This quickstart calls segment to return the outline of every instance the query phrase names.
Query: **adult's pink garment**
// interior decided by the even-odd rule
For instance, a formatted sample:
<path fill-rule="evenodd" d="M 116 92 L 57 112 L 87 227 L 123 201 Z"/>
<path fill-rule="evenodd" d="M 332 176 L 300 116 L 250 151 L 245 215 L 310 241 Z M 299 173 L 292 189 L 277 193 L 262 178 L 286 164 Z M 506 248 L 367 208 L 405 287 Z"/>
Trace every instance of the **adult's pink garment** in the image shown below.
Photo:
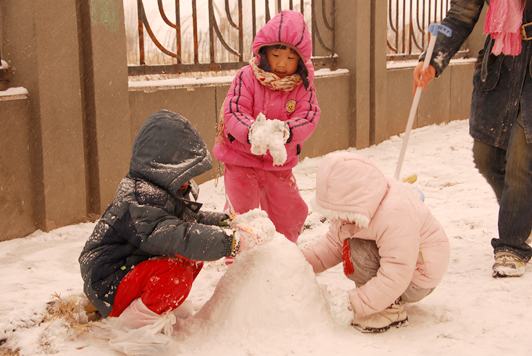
<path fill-rule="evenodd" d="M 450 249 L 448 239 L 442 227 L 424 204 L 396 182 L 384 176 L 380 169 L 370 161 L 358 154 L 345 152 L 326 155 L 319 166 L 316 179 L 316 197 L 312 203 L 315 211 L 319 212 L 332 221 L 329 230 L 325 236 L 308 249 L 302 251 L 317 274 L 343 261 L 342 248 L 346 239 L 355 238 L 375 241 L 380 255 L 380 267 L 376 276 L 364 285 L 349 291 L 350 301 L 358 316 L 366 316 L 383 310 L 394 302 L 405 290 L 411 282 L 422 288 L 433 288 L 439 284 L 447 269 L 450 256 Z M 353 255 L 357 251 L 349 251 Z"/>
<path fill-rule="evenodd" d="M 240 166 L 257 168 L 267 170 L 284 170 L 292 168 L 298 164 L 298 155 L 301 151 L 303 142 L 310 137 L 319 121 L 321 111 L 317 102 L 314 84 L 314 72 L 310 58 L 312 50 L 312 42 L 303 17 L 300 13 L 289 10 L 284 10 L 268 22 L 259 32 L 254 39 L 253 50 L 256 57 L 256 63 L 260 63 L 258 50 L 263 46 L 277 44 L 285 44 L 296 50 L 303 60 L 308 70 L 309 87 L 307 89 L 301 84 L 290 91 L 274 91 L 261 84 L 255 76 L 252 67 L 248 65 L 241 69 L 235 77 L 226 97 L 223 116 L 224 124 L 223 136 L 215 145 L 213 151 L 215 159 L 223 162 Z M 259 113 L 263 113 L 267 119 L 271 120 L 275 119 L 287 122 L 290 128 L 291 136 L 289 142 L 285 145 L 288 157 L 284 165 L 274 167 L 271 155 L 255 155 L 251 153 L 251 146 L 248 139 L 249 130 Z"/>
<path fill-rule="evenodd" d="M 490 34 L 491 38 L 495 41 L 492 48 L 492 53 L 496 55 L 502 54 L 516 56 L 520 53 L 522 48 L 520 28 L 522 23 L 523 13 L 523 7 L 520 0 L 492 0 L 489 5 L 488 11 L 486 15 L 484 30 L 484 34 Z"/>

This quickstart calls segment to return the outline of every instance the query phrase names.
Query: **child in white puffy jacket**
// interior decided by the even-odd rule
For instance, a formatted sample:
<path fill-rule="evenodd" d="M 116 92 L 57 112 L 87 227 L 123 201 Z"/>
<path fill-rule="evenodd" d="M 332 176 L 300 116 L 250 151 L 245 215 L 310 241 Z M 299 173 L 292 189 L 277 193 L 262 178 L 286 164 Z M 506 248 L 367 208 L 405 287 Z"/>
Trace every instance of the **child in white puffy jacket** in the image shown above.
<path fill-rule="evenodd" d="M 348 291 L 351 324 L 361 332 L 382 332 L 393 326 L 406 325 L 407 317 L 404 302 L 416 302 L 429 295 L 440 282 L 448 267 L 450 252 L 448 239 L 442 227 L 425 205 L 392 179 L 386 177 L 377 166 L 365 158 L 355 153 L 342 152 L 326 155 L 319 166 L 316 179 L 316 196 L 311 203 L 314 210 L 327 218 L 331 223 L 327 234 L 308 249 L 303 249 L 303 254 L 317 274 L 343 261 L 345 275 L 355 282 L 356 288 Z"/>

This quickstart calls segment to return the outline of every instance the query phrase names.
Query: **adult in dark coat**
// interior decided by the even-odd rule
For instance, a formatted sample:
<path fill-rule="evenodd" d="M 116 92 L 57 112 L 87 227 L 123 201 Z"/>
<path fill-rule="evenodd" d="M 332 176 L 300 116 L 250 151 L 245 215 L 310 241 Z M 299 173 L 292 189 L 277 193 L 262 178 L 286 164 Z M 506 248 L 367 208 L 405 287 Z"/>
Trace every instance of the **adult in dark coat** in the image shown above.
<path fill-rule="evenodd" d="M 473 79 L 474 88 L 471 102 L 470 133 L 474 140 L 473 153 L 476 166 L 494 190 L 500 206 L 498 222 L 499 237 L 491 240 L 495 256 L 493 268 L 493 277 L 521 276 L 525 271 L 526 265 L 532 256 L 532 249 L 527 242 L 532 230 L 532 28 L 532 0 L 513 0 L 506 2 L 499 0 L 452 0 L 450 9 L 441 24 L 453 29 L 451 38 L 439 33 L 428 70 L 421 70 L 426 54 L 421 55 L 421 61 L 414 72 L 414 85 L 425 87 L 435 76 L 439 76 L 474 28 L 485 3 L 489 5 L 485 30 L 488 34 L 483 51 L 479 52 Z M 515 41 L 499 41 L 500 36 L 514 36 Z M 512 44 L 503 48 L 501 53 L 501 43 Z M 519 36 L 519 20 L 522 24 Z M 509 31 L 516 26 L 517 32 Z"/>

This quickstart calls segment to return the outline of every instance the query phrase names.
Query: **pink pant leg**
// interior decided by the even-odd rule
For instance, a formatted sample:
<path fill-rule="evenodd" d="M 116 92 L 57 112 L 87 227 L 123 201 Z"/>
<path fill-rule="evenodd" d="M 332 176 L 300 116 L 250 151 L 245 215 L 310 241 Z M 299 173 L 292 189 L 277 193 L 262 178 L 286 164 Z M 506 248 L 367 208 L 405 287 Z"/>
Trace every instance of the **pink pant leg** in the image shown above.
<path fill-rule="evenodd" d="M 261 190 L 261 195 L 260 204 L 262 209 L 267 212 L 270 219 L 276 227 L 277 231 L 285 236 L 291 241 L 296 243 L 308 214 L 308 206 L 302 198 L 300 194 L 296 181 L 291 169 L 280 171 L 264 171 L 264 184 Z"/>
<path fill-rule="evenodd" d="M 280 171 L 270 171 L 225 164 L 224 180 L 226 195 L 225 211 L 231 214 L 237 213 L 242 214 L 259 207 L 266 212 L 275 226 L 277 231 L 285 236 L 292 242 L 296 242 L 308 214 L 308 207 L 301 196 L 291 169 Z"/>
<path fill-rule="evenodd" d="M 242 214 L 259 207 L 260 203 L 260 185 L 258 177 L 255 170 L 252 168 L 233 165 L 225 164 L 224 178 L 224 182 L 226 197 L 226 202 L 224 212 L 231 214 Z"/>

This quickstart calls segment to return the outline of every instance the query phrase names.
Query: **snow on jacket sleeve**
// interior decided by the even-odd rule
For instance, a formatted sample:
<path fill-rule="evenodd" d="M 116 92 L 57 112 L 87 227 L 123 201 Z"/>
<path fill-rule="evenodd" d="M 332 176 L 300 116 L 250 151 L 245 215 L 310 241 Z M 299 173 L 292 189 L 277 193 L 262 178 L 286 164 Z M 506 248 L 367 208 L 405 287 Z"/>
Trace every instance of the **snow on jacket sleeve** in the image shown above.
<path fill-rule="evenodd" d="M 306 259 L 312 266 L 315 273 L 320 273 L 339 264 L 342 260 L 342 249 L 343 243 L 338 239 L 338 235 L 331 232 L 330 228 L 326 235 L 310 247 L 302 250 L 303 254 Z M 334 223 L 331 227 L 332 229 L 335 225 Z"/>
<path fill-rule="evenodd" d="M 186 222 L 168 213 L 159 207 L 131 204 L 129 209 L 137 231 L 130 242 L 141 250 L 149 254 L 159 256 L 172 256 L 177 255 L 191 260 L 212 261 L 230 255 L 232 240 L 220 227 L 193 222 Z"/>
<path fill-rule="evenodd" d="M 249 130 L 254 121 L 253 115 L 254 91 L 254 80 L 253 71 L 244 66 L 237 74 L 234 79 L 226 97 L 224 105 L 224 118 L 225 128 L 232 137 L 243 143 L 248 143 L 248 138 Z"/>
<path fill-rule="evenodd" d="M 412 280 L 418 256 L 420 243 L 420 227 L 417 221 L 413 220 L 411 216 L 402 210 L 387 211 L 386 216 L 373 217 L 381 220 L 367 230 L 375 229 L 375 231 L 367 231 L 368 236 L 377 236 L 375 241 L 379 250 L 380 260 L 380 267 L 376 276 L 369 281 L 363 286 L 349 291 L 351 303 L 359 316 L 366 316 L 383 310 L 392 304 L 406 289 Z M 393 228 L 388 224 L 381 222 L 385 219 L 389 220 L 393 216 Z M 396 221 L 405 222 L 397 225 Z"/>
<path fill-rule="evenodd" d="M 430 63 L 436 70 L 436 76 L 439 76 L 448 65 L 451 59 L 458 51 L 462 45 L 469 36 L 478 20 L 484 4 L 484 0 L 451 0 L 451 6 L 444 19 L 441 24 L 446 26 L 452 29 L 452 36 L 448 37 L 443 34 L 439 34 L 435 45 L 433 55 Z M 420 60 L 425 60 L 426 51 L 420 56 Z"/>
<path fill-rule="evenodd" d="M 318 123 L 321 113 L 316 96 L 315 85 L 311 83 L 307 91 L 302 84 L 298 90 L 298 97 L 296 101 L 296 105 L 295 110 L 288 122 L 291 133 L 291 143 L 301 143 L 307 140 L 312 134 Z"/>
<path fill-rule="evenodd" d="M 208 211 L 202 211 L 200 210 L 196 216 L 196 221 L 201 224 L 219 226 L 222 221 L 229 219 L 229 215 L 228 215 L 224 213 Z"/>

